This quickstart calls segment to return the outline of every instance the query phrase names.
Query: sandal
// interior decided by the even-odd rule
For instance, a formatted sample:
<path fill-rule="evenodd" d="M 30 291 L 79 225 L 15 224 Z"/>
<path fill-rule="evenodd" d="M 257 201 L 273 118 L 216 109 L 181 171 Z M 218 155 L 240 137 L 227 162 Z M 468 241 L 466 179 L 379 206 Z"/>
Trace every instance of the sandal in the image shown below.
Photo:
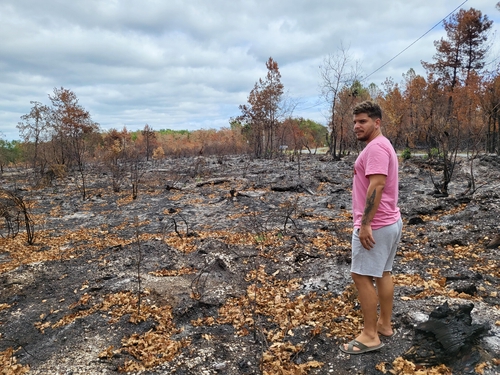
<path fill-rule="evenodd" d="M 381 343 L 378 345 L 369 347 L 362 343 L 356 340 L 353 340 L 348 343 L 348 345 L 347 349 L 345 349 L 344 344 L 340 345 L 340 350 L 343 352 L 347 354 L 353 354 L 353 355 L 365 353 L 381 349 L 384 345 L 385 344 Z M 354 350 L 355 347 L 359 349 L 360 350 Z"/>
<path fill-rule="evenodd" d="M 387 338 L 391 338 L 395 336 L 398 332 L 396 328 L 393 328 L 393 333 L 390 335 L 385 335 L 379 332 L 378 332 L 381 337 Z"/>

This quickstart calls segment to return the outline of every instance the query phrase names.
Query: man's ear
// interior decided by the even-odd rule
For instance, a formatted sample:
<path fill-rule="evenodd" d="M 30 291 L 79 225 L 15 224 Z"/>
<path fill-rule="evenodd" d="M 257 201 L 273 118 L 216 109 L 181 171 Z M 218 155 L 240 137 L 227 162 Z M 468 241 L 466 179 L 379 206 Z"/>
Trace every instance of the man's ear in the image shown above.
<path fill-rule="evenodd" d="M 378 117 L 375 121 L 375 123 L 376 127 L 380 127 L 381 125 L 381 119 L 379 118 Z"/>

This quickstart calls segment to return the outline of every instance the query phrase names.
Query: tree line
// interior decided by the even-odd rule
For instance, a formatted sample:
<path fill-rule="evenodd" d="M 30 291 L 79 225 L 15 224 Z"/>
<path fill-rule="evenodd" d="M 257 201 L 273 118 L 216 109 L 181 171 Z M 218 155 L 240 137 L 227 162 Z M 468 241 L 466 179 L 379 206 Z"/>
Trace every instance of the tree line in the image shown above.
<path fill-rule="evenodd" d="M 125 128 L 103 131 L 79 103 L 76 94 L 65 88 L 56 88 L 49 96 L 50 106 L 34 101 L 30 112 L 22 116 L 18 125 L 21 141 L 8 142 L 0 139 L 0 169 L 10 163 L 24 163 L 32 169 L 39 180 L 55 177 L 70 170 L 75 172 L 79 186 L 85 196 L 86 186 L 85 173 L 89 163 L 97 162 L 107 167 L 111 176 L 116 176 L 116 190 L 126 168 L 130 173 L 143 160 L 149 161 L 163 158 L 199 155 L 251 154 L 255 157 L 271 158 L 284 153 L 314 152 L 322 146 L 337 160 L 359 147 L 352 132 L 352 107 L 362 100 L 371 99 L 380 103 L 384 113 L 384 132 L 397 150 L 405 150 L 407 155 L 414 149 L 425 150 L 429 156 L 440 155 L 444 161 L 445 183 L 439 187 L 445 194 L 452 175 L 457 152 L 466 152 L 473 157 L 481 152 L 500 154 L 500 67 L 485 64 L 490 44 L 489 39 L 492 22 L 478 10 L 471 8 L 467 10 L 462 9 L 442 22 L 447 36 L 435 41 L 436 53 L 432 62 L 421 61 L 427 76 L 419 75 L 412 69 L 402 75 L 403 80 L 398 83 L 388 77 L 381 88 L 372 83 L 367 85 L 361 73 L 361 62 L 353 60 L 348 50 L 342 46 L 337 51 L 326 56 L 320 68 L 321 80 L 321 95 L 327 107 L 326 127 L 312 120 L 294 117 L 295 104 L 286 96 L 277 61 L 270 57 L 266 63 L 267 75 L 256 82 L 248 97 L 248 102 L 239 106 L 240 115 L 230 119 L 228 128 L 191 131 L 155 130 L 146 124 L 142 130 L 132 132 Z"/>
<path fill-rule="evenodd" d="M 381 106 L 385 115 L 384 126 L 386 135 L 397 149 L 414 148 L 430 150 L 438 148 L 440 153 L 459 150 L 473 152 L 479 150 L 500 154 L 499 120 L 500 100 L 500 66 L 486 68 L 486 57 L 491 45 L 488 40 L 493 22 L 473 7 L 468 10 L 462 9 L 443 22 L 447 36 L 435 42 L 436 53 L 432 62 L 421 62 L 426 71 L 427 76 L 417 75 L 414 68 L 403 74 L 403 82 L 397 83 L 391 78 L 386 79 L 381 88 L 374 84 L 363 85 L 364 79 L 361 73 L 361 62 L 353 60 L 348 50 L 341 46 L 337 52 L 326 56 L 320 68 L 321 76 L 321 93 L 329 113 L 327 118 L 328 134 L 325 141 L 332 156 L 340 158 L 349 151 L 356 148 L 356 140 L 352 133 L 352 109 L 358 102 L 369 99 L 377 101 Z M 268 71 L 266 79 L 258 81 L 248 97 L 248 103 L 240 106 L 241 114 L 237 119 L 243 126 L 253 147 L 255 155 L 264 157 L 272 154 L 283 143 L 279 136 L 288 115 L 294 108 L 285 100 L 277 62 L 270 58 L 266 64 Z"/>

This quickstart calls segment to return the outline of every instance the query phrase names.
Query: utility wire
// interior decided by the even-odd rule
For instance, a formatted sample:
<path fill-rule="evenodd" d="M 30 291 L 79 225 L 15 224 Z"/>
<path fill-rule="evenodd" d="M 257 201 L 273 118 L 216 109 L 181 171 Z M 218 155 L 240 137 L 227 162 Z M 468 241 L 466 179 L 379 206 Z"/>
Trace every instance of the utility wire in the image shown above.
<path fill-rule="evenodd" d="M 319 101 L 319 100 L 315 103 L 317 104 L 313 104 L 307 107 L 301 108 L 298 109 L 300 110 L 305 110 L 309 109 L 322 105 L 327 102 L 325 100 Z"/>
<path fill-rule="evenodd" d="M 374 71 L 365 77 L 364 76 L 363 81 L 368 79 L 371 76 L 391 62 L 411 47 L 420 40 L 426 35 L 439 25 L 455 12 L 469 0 L 465 0 L 458 6 L 452 11 L 442 19 L 413 42 L 392 58 Z M 305 110 L 316 107 L 324 103 L 318 101 L 317 103 L 307 107 L 303 108 L 298 108 L 301 110 Z"/>
<path fill-rule="evenodd" d="M 364 78 L 363 80 L 365 80 L 384 67 L 395 59 L 407 50 L 421 39 L 444 21 L 458 9 L 468 1 L 469 0 L 466 0 L 463 2 L 451 12 L 422 35 L 412 43 L 388 61 L 371 73 L 365 77 Z"/>

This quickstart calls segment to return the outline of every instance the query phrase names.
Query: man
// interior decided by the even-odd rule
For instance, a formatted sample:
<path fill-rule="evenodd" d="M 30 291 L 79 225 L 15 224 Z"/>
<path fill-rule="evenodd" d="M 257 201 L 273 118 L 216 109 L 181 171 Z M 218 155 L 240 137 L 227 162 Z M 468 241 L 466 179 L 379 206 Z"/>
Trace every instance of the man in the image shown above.
<path fill-rule="evenodd" d="M 354 166 L 352 201 L 354 228 L 352 239 L 352 252 L 351 275 L 358 291 L 358 297 L 363 315 L 364 325 L 362 332 L 355 340 L 340 346 L 340 350 L 349 354 L 358 354 L 380 349 L 382 345 L 379 335 L 390 337 L 395 333 L 391 325 L 394 289 L 391 271 L 402 230 L 402 224 L 398 201 L 398 158 L 390 142 L 381 132 L 382 110 L 375 102 L 366 101 L 359 104 L 353 109 L 354 131 L 358 140 L 366 143 L 366 146 L 359 155 Z M 380 306 L 380 316 L 377 316 L 377 306 Z"/>

